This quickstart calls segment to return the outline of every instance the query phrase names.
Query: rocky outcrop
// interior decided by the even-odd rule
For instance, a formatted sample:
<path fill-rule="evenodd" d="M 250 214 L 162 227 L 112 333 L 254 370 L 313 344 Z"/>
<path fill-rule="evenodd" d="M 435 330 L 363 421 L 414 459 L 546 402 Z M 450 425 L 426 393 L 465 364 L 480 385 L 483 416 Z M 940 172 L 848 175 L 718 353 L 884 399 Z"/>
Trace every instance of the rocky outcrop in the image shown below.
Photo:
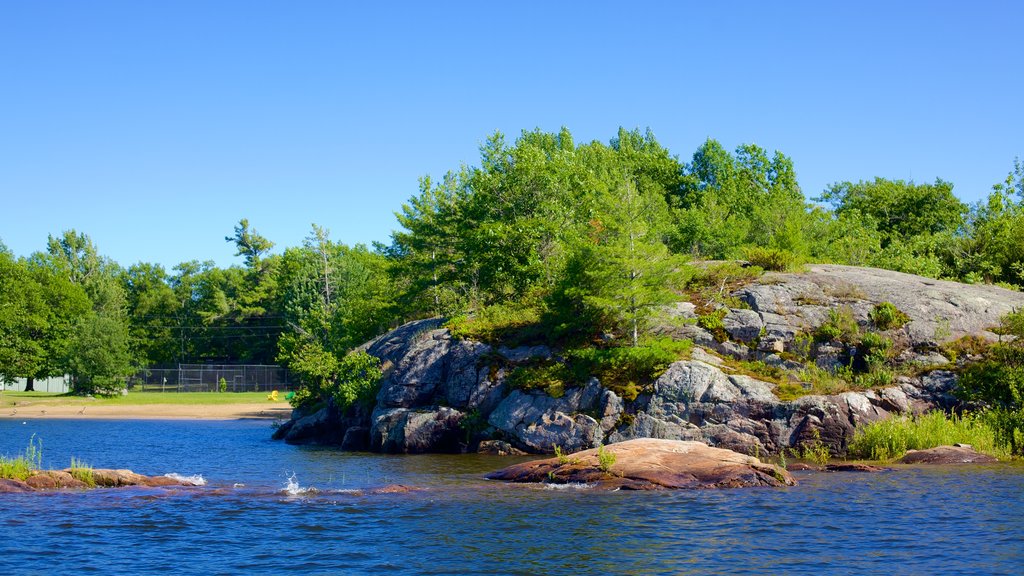
<path fill-rule="evenodd" d="M 635 399 L 625 400 L 595 378 L 581 385 L 540 389 L 512 389 L 508 376 L 520 366 L 562 361 L 559 351 L 543 346 L 506 347 L 453 338 L 438 318 L 408 323 L 368 343 L 361 348 L 381 359 L 385 372 L 374 406 L 339 412 L 329 405 L 311 413 L 297 413 L 274 434 L 288 442 L 339 445 L 346 449 L 402 453 L 476 451 L 483 440 L 505 443 L 496 452 L 550 453 L 556 446 L 568 453 L 643 438 L 701 442 L 749 454 L 771 454 L 806 445 L 827 448 L 833 456 L 843 456 L 856 428 L 892 415 L 955 408 L 956 376 L 936 346 L 968 334 L 993 337 L 988 329 L 1014 307 L 1024 307 L 1024 294 L 989 286 L 970 286 L 882 270 L 813 264 L 800 273 L 769 273 L 729 294 L 720 329 L 713 334 L 696 325 L 697 307 L 687 301 L 667 308 L 660 334 L 691 339 L 696 346 L 689 359 L 674 363 Z M 917 365 L 886 387 L 782 400 L 775 384 L 728 367 L 731 359 L 758 361 L 785 374 L 779 381 L 796 384 L 808 381 L 801 371 L 809 367 L 836 373 L 864 360 L 856 345 L 839 341 L 814 341 L 809 337 L 837 309 L 849 314 L 862 331 L 876 331 L 893 343 L 893 363 Z M 891 302 L 911 319 L 906 325 L 881 331 L 871 322 L 870 313 L 880 302 Z"/>
<path fill-rule="evenodd" d="M 764 324 L 766 339 L 792 342 L 794 334 L 819 326 L 825 319 L 829 310 L 842 305 L 849 306 L 858 321 L 867 325 L 869 313 L 875 304 L 888 301 L 910 317 L 910 322 L 898 330 L 912 348 L 932 346 L 973 334 L 995 339 L 996 335 L 988 330 L 998 324 L 1000 317 L 1024 305 L 1024 294 L 994 286 L 964 284 L 927 278 L 882 269 L 820 264 L 807 266 L 801 273 L 769 273 L 757 281 L 739 290 L 735 295 L 749 305 Z"/>
<path fill-rule="evenodd" d="M 136 473 L 126 469 L 91 469 L 91 484 L 75 477 L 67 470 L 36 470 L 24 481 L 12 479 L 0 479 L 0 493 L 21 492 L 29 492 L 64 489 L 110 488 L 134 486 L 155 487 L 184 486 L 197 486 L 197 484 L 187 479 L 169 476 L 148 476 Z"/>
<path fill-rule="evenodd" d="M 775 465 L 762 463 L 755 458 L 724 449 L 714 448 L 698 442 L 651 439 L 637 439 L 607 446 L 600 450 L 592 449 L 561 458 L 554 458 L 517 464 L 487 475 L 489 479 L 521 483 L 569 483 L 592 484 L 599 488 L 642 490 L 728 488 L 761 486 L 776 487 L 795 485 L 795 481 L 789 473 Z"/>
<path fill-rule="evenodd" d="M 976 452 L 970 445 L 954 445 L 952 446 L 943 446 L 922 450 L 909 450 L 905 456 L 898 461 L 903 464 L 929 464 L 936 465 L 997 463 L 998 459 L 989 455 Z"/>

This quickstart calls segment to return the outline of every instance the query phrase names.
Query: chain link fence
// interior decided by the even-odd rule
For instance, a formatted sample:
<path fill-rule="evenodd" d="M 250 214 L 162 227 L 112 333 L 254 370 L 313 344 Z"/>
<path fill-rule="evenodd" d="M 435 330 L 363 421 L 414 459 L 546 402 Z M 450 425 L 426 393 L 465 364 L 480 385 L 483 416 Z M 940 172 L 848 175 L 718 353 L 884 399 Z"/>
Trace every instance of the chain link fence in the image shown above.
<path fill-rule="evenodd" d="M 143 370 L 128 379 L 129 390 L 155 392 L 267 392 L 274 390 L 294 390 L 298 384 L 292 380 L 287 369 L 274 365 L 233 365 L 201 364 L 181 364 L 174 367 L 156 367 Z"/>

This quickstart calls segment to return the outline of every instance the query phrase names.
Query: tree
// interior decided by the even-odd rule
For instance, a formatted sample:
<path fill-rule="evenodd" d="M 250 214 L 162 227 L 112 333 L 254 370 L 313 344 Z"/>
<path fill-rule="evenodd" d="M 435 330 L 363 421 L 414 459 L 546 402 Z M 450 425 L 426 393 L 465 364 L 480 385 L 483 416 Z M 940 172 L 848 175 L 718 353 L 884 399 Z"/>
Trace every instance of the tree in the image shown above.
<path fill-rule="evenodd" d="M 691 161 L 684 167 L 678 189 L 669 192 L 674 205 L 677 224 L 673 242 L 676 251 L 711 258 L 732 258 L 740 255 L 740 248 L 749 245 L 781 249 L 800 254 L 807 252 L 806 232 L 809 222 L 805 199 L 797 183 L 792 161 L 778 151 L 770 159 L 766 150 L 752 144 L 740 145 L 732 155 L 716 141 L 709 139 L 695 152 Z"/>
<path fill-rule="evenodd" d="M 76 394 L 115 394 L 124 388 L 127 377 L 132 371 L 128 331 L 123 323 L 116 319 L 100 313 L 90 312 L 81 318 L 75 327 L 75 332 L 67 351 L 67 366 L 72 379 L 71 391 Z"/>
<path fill-rule="evenodd" d="M 857 183 L 845 182 L 833 184 L 816 200 L 830 203 L 838 216 L 850 211 L 856 211 L 873 219 L 879 232 L 883 234 L 887 243 L 893 240 L 905 240 L 916 236 L 956 232 L 962 224 L 967 207 L 952 194 L 953 185 L 938 178 L 934 184 L 917 184 L 913 182 L 875 178 L 872 182 L 861 181 Z"/>
<path fill-rule="evenodd" d="M 262 236 L 254 229 L 250 229 L 249 222 L 246 218 L 242 218 L 234 228 L 234 235 L 225 237 L 226 242 L 235 244 L 237 249 L 236 256 L 243 256 L 247 267 L 252 268 L 258 268 L 263 255 L 273 248 L 274 243 Z"/>
<path fill-rule="evenodd" d="M 179 307 L 182 306 L 170 284 L 170 278 L 162 266 L 148 263 L 136 263 L 124 272 L 122 279 L 127 299 L 127 308 L 132 344 L 131 348 L 138 364 L 148 366 L 173 363 L 180 355 L 178 332 L 181 320 Z"/>
<path fill-rule="evenodd" d="M 586 264 L 578 269 L 588 280 L 580 284 L 586 288 L 579 294 L 585 304 L 599 311 L 598 316 L 611 323 L 613 328 L 626 334 L 635 348 L 639 343 L 639 336 L 655 308 L 673 301 L 675 296 L 671 289 L 681 264 L 678 258 L 671 256 L 661 237 L 669 213 L 663 195 L 653 190 L 642 192 L 630 177 L 625 177 L 620 183 L 599 195 L 596 216 L 591 222 L 590 242 L 583 243 L 580 248 L 580 260 Z"/>
<path fill-rule="evenodd" d="M 95 245 L 89 236 L 71 229 L 63 232 L 59 239 L 49 235 L 47 245 L 48 261 L 51 266 L 74 284 L 82 286 L 91 301 L 94 310 L 116 316 L 124 313 L 125 303 L 124 289 L 120 281 L 121 271 L 117 264 L 105 257 L 100 256 Z"/>
<path fill-rule="evenodd" d="M 45 351 L 40 336 L 48 326 L 41 288 L 31 276 L 23 263 L 18 260 L 0 243 L 0 385 L 6 385 L 18 377 L 34 376 L 45 362 Z"/>

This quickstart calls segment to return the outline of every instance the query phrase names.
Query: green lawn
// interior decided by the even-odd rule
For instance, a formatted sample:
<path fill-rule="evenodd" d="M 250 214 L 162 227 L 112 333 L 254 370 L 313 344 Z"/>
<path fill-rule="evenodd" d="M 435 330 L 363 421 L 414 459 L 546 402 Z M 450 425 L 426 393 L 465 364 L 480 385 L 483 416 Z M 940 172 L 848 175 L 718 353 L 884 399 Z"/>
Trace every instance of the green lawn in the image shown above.
<path fill-rule="evenodd" d="M 211 392 L 131 392 L 126 396 L 89 398 L 52 393 L 38 392 L 15 392 L 5 391 L 2 395 L 3 400 L 0 406 L 30 403 L 34 405 L 81 405 L 85 403 L 93 405 L 139 405 L 162 404 L 195 405 L 213 405 L 247 403 L 268 403 L 266 392 L 227 392 L 223 393 Z M 287 391 L 281 390 L 278 398 L 283 402 Z"/>

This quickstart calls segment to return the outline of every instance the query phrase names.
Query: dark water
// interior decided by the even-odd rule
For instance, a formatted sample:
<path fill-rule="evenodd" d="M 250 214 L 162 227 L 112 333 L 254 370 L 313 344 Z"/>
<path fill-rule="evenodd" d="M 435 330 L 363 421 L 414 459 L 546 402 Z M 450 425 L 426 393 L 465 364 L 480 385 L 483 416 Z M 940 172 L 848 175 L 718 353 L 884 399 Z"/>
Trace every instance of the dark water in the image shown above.
<path fill-rule="evenodd" d="M 0 574 L 56 574 L 101 572 L 107 574 L 745 574 L 1024 574 L 1024 467 L 1009 465 L 963 469 L 908 469 L 872 475 L 822 474 L 800 476 L 801 485 L 790 489 L 644 493 L 600 493 L 582 489 L 552 490 L 482 481 L 482 473 L 507 465 L 512 460 L 478 456 L 379 456 L 290 446 L 269 440 L 270 429 L 265 422 L 153 421 L 7 421 L 0 421 L 0 453 L 13 455 L 23 450 L 33 432 L 43 441 L 44 467 L 64 468 L 73 455 L 97 467 L 127 467 L 144 474 L 201 474 L 209 484 L 197 489 L 131 489 L 0 496 Z M 394 483 L 420 487 L 419 493 L 373 495 L 354 491 Z M 294 474 L 293 494 L 285 489 Z"/>

